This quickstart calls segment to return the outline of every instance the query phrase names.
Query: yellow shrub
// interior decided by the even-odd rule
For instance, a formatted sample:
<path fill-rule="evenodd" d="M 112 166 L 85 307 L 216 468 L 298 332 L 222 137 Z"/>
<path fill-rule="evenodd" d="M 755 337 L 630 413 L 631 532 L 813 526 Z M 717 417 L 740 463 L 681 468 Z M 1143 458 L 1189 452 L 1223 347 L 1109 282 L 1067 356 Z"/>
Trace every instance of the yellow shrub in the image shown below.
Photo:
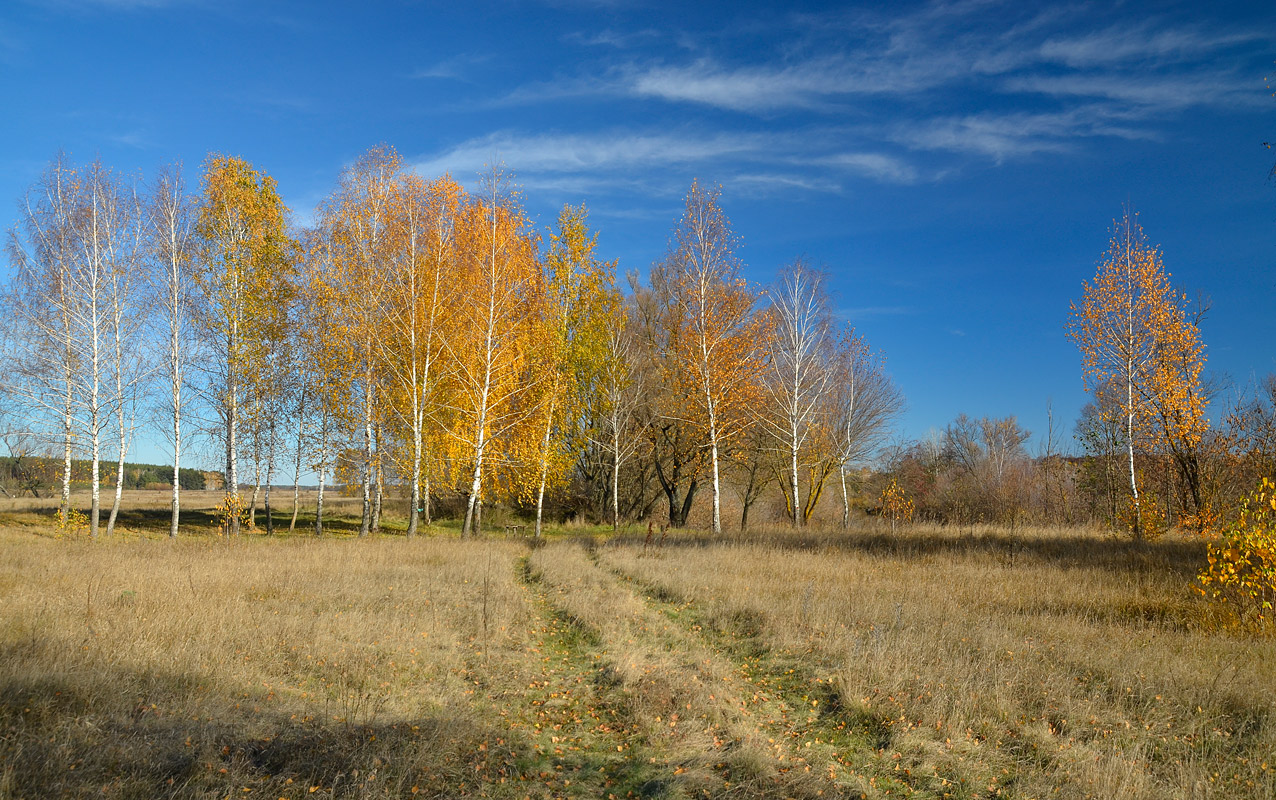
<path fill-rule="evenodd" d="M 1276 599 L 1276 483 L 1264 477 L 1255 493 L 1243 500 L 1236 518 L 1213 535 L 1208 550 L 1208 566 L 1200 573 L 1201 590 L 1205 595 L 1229 606 L 1238 623 L 1247 627 L 1265 627 L 1273 621 L 1273 603 Z"/>

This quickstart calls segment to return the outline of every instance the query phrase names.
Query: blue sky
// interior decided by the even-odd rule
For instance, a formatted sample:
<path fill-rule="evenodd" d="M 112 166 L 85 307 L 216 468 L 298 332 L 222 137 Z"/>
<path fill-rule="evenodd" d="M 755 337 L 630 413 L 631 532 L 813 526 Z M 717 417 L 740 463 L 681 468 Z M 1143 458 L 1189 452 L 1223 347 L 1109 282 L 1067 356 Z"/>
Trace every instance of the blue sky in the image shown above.
<path fill-rule="evenodd" d="M 798 255 L 827 268 L 840 312 L 880 351 L 910 404 L 901 433 L 918 437 L 958 415 L 1017 415 L 1028 429 L 1043 432 L 1047 400 L 1068 432 L 1084 399 L 1078 355 L 1063 333 L 1069 309 L 1106 245 L 1108 225 L 1129 201 L 1179 286 L 1213 300 L 1203 331 L 1211 372 L 1228 375 L 1237 389 L 1276 368 L 1276 184 L 1267 178 L 1276 154 L 1261 143 L 1276 140 L 1276 8 L 1270 3 L 1030 3 L 981 1 L 864 4 L 575 2 L 248 2 L 232 0 L 6 0 L 0 14 L 0 226 L 15 223 L 17 199 L 61 147 L 80 163 L 99 155 L 113 167 L 150 176 L 163 164 L 182 161 L 192 182 L 209 151 L 242 155 L 276 178 L 299 223 L 305 223 L 344 165 L 375 143 L 388 142 L 426 176 L 448 171 L 468 183 L 487 161 L 502 160 L 522 185 L 526 209 L 546 228 L 564 202 L 588 204 L 604 257 L 643 274 L 662 253 L 691 179 L 722 184 L 724 208 L 741 236 L 749 278 L 763 283 Z"/>

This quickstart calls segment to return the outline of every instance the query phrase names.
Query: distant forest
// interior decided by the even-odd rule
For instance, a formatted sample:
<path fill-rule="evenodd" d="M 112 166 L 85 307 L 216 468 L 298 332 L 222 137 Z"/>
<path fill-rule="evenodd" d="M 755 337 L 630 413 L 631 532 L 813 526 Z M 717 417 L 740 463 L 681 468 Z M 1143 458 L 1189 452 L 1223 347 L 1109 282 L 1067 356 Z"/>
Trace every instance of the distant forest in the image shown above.
<path fill-rule="evenodd" d="M 30 496 L 41 498 L 53 496 L 60 486 L 63 464 L 60 459 L 34 456 L 0 456 L 0 492 L 11 498 Z M 172 466 L 125 462 L 124 469 L 124 489 L 171 489 Z M 201 470 L 182 468 L 179 472 L 180 489 L 201 490 L 206 489 L 206 474 Z M 89 487 L 92 463 L 87 460 L 72 460 L 72 486 L 76 488 Z M 114 487 L 116 482 L 115 464 L 111 464 L 109 469 L 102 469 L 101 482 L 104 487 Z"/>

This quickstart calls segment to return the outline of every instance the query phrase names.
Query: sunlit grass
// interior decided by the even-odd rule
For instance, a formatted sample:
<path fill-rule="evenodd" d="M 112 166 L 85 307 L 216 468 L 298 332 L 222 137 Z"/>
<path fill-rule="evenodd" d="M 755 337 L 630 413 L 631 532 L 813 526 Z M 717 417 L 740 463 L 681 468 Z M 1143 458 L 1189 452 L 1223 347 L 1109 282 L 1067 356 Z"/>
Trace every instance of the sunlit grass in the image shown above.
<path fill-rule="evenodd" d="M 670 534 L 663 547 L 645 546 L 642 532 L 610 539 L 589 526 L 554 526 L 544 547 L 502 532 L 463 542 L 448 525 L 408 542 L 392 524 L 385 535 L 359 540 L 355 502 L 340 499 L 335 534 L 318 541 L 308 529 L 287 536 L 288 498 L 281 534 L 219 538 L 193 527 L 174 543 L 147 518 L 98 543 L 50 528 L 47 507 L 0 507 L 0 797 L 832 797 L 1269 797 L 1276 793 L 1271 753 L 1276 751 L 1276 642 L 1216 631 L 1211 608 L 1190 588 L 1204 548 L 1189 537 L 1139 545 L 1080 530 L 935 529 L 714 537 Z"/>

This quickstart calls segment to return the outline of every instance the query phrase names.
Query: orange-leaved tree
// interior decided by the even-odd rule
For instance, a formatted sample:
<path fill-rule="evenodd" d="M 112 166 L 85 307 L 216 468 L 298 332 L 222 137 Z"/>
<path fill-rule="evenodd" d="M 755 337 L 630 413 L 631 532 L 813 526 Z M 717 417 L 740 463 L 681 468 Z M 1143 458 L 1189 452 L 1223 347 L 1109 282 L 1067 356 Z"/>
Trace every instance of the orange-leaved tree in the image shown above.
<path fill-rule="evenodd" d="M 537 411 L 535 373 L 527 362 L 534 346 L 530 336 L 544 295 L 542 275 L 537 258 L 537 240 L 503 174 L 495 168 L 487 176 L 482 197 L 464 207 L 456 228 L 463 291 L 458 306 L 458 326 L 449 347 L 455 369 L 455 387 L 448 410 L 454 422 L 449 440 L 457 472 L 468 469 L 468 497 L 462 533 L 466 538 L 478 530 L 484 486 L 492 484 L 497 469 L 504 467 L 509 494 L 529 495 L 531 482 L 519 467 L 534 458 L 540 440 L 528 422 Z"/>
<path fill-rule="evenodd" d="M 1131 503 L 1127 524 L 1132 535 L 1139 540 L 1152 533 L 1144 511 L 1135 462 L 1136 451 L 1161 447 L 1192 448 L 1199 440 L 1204 428 L 1204 400 L 1200 385 L 1202 350 L 1196 325 L 1187 317 L 1184 297 L 1173 290 L 1157 249 L 1149 244 L 1136 218 L 1128 211 L 1113 226 L 1110 242 L 1093 282 L 1085 284 L 1083 300 L 1072 303 L 1068 334 L 1081 350 L 1087 389 L 1110 396 L 1112 413 L 1119 414 L 1123 424 Z"/>

